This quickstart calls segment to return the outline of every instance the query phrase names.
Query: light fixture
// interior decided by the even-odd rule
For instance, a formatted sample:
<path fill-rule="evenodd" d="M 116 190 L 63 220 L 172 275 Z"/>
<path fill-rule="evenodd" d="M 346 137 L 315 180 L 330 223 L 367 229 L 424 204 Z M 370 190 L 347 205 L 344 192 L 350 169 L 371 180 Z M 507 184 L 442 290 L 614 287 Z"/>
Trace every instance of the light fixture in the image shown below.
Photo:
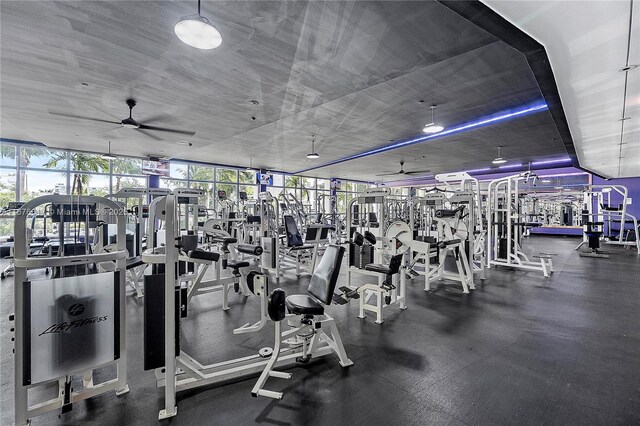
<path fill-rule="evenodd" d="M 432 134 L 434 133 L 438 133 L 444 130 L 444 127 L 435 123 L 434 118 L 434 112 L 436 108 L 436 105 L 431 105 L 432 119 L 430 123 L 426 124 L 423 130 L 424 133 Z"/>
<path fill-rule="evenodd" d="M 305 157 L 308 159 L 317 159 L 320 157 L 318 153 L 315 150 L 315 135 L 312 135 L 312 147 L 311 152 Z"/>
<path fill-rule="evenodd" d="M 250 158 L 250 165 L 244 170 L 247 172 L 256 172 L 257 170 L 252 167 L 252 158 Z"/>
<path fill-rule="evenodd" d="M 190 46 L 200 49 L 214 49 L 221 45 L 222 41 L 222 36 L 206 17 L 200 15 L 200 0 L 198 0 L 198 13 L 194 15 L 184 16 L 175 24 L 174 31 L 176 35 L 181 41 Z"/>
<path fill-rule="evenodd" d="M 544 183 L 551 183 L 551 180 L 549 179 L 543 179 L 539 182 Z"/>
<path fill-rule="evenodd" d="M 542 165 L 560 163 L 564 163 L 571 162 L 571 158 L 563 158 L 559 159 L 556 159 L 540 161 L 532 162 L 531 164 L 535 166 L 538 165 Z"/>
<path fill-rule="evenodd" d="M 455 134 L 469 131 L 478 128 L 524 116 L 537 113 L 548 109 L 547 104 L 541 101 L 515 108 L 506 110 L 449 128 L 437 134 L 417 135 L 410 138 L 399 140 L 390 144 L 344 157 L 296 171 L 292 174 L 302 174 L 320 168 L 326 167 L 361 158 L 417 144 Z"/>
<path fill-rule="evenodd" d="M 108 141 L 108 153 L 101 156 L 102 159 L 113 160 L 115 160 L 119 158 L 117 157 L 111 153 L 111 141 Z"/>
<path fill-rule="evenodd" d="M 492 161 L 492 164 L 502 164 L 506 163 L 507 160 L 501 157 L 501 148 L 499 145 L 497 148 L 498 152 L 498 156 Z"/>

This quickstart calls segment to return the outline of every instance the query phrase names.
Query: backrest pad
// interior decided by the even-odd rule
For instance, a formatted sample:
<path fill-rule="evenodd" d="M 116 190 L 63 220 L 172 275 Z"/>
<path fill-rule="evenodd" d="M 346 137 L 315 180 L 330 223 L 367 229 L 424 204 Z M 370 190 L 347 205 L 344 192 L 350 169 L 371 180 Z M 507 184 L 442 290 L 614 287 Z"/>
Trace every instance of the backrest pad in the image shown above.
<path fill-rule="evenodd" d="M 395 274 L 398 273 L 402 262 L 402 258 L 404 254 L 399 254 L 391 257 L 389 265 L 390 271 L 391 269 L 391 274 Z"/>
<path fill-rule="evenodd" d="M 302 246 L 303 242 L 302 237 L 298 229 L 293 216 L 285 215 L 284 218 L 285 226 L 286 230 L 288 247 L 295 247 Z"/>
<path fill-rule="evenodd" d="M 330 305 L 339 275 L 340 269 L 345 248 L 340 246 L 330 245 L 326 249 L 319 263 L 314 272 L 308 287 L 308 293 L 326 305 Z"/>

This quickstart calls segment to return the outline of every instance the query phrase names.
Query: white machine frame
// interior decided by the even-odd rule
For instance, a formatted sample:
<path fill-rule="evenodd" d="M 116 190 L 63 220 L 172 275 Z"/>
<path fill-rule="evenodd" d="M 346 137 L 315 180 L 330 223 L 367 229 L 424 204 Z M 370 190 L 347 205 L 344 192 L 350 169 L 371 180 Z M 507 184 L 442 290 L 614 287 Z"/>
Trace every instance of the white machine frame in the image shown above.
<path fill-rule="evenodd" d="M 519 243 L 522 236 L 522 231 L 519 225 L 513 225 L 520 220 L 519 206 L 520 202 L 519 183 L 536 177 L 529 172 L 509 176 L 490 181 L 488 186 L 487 207 L 488 230 L 487 237 L 487 268 L 494 266 L 502 266 L 533 271 L 541 271 L 545 277 L 549 277 L 553 270 L 553 264 L 550 255 L 542 253 L 538 262 L 530 261 L 527 255 L 522 250 Z M 507 259 L 498 258 L 499 240 L 498 236 L 502 213 L 506 223 Z M 499 207 L 501 200 L 503 205 Z"/>
<path fill-rule="evenodd" d="M 182 350 L 179 356 L 175 357 L 176 343 L 175 339 L 168 337 L 165 341 L 165 367 L 155 369 L 157 386 L 165 386 L 165 407 L 160 412 L 158 418 L 163 419 L 177 415 L 176 393 L 180 391 L 209 385 L 233 379 L 252 375 L 264 370 L 273 358 L 269 359 L 273 351 L 269 348 L 264 348 L 254 355 L 207 365 L 202 364 Z M 148 263 L 165 264 L 165 314 L 164 312 L 165 336 L 175 336 L 176 329 L 175 306 L 176 265 L 179 258 L 177 248 L 167 247 L 167 249 L 158 253 L 148 249 L 143 255 L 143 260 Z M 315 358 L 337 352 L 343 363 L 341 352 L 344 353 L 341 341 L 329 339 L 323 332 L 315 335 L 313 345 L 283 349 L 280 356 L 272 367 L 290 365 L 295 363 L 298 357 L 310 354 Z M 166 241 L 175 241 L 179 236 L 176 232 L 176 196 L 168 195 L 164 201 Z M 236 334 L 260 330 L 264 324 L 264 310 L 260 321 L 252 326 L 246 325 L 233 331 Z M 332 331 L 335 326 L 331 317 L 321 318 Z M 301 324 L 298 328 L 298 334 L 308 331 L 305 324 Z"/>
<path fill-rule="evenodd" d="M 14 279 L 15 341 L 14 387 L 15 391 L 15 424 L 20 426 L 30 424 L 29 418 L 62 408 L 66 398 L 72 403 L 87 399 L 114 390 L 117 396 L 128 392 L 127 377 L 126 314 L 125 297 L 125 270 L 126 262 L 125 219 L 117 203 L 102 197 L 84 196 L 46 195 L 27 202 L 18 212 L 15 222 L 15 244 L 14 249 L 15 275 Z M 59 393 L 56 398 L 30 405 L 28 395 L 29 390 L 42 384 L 24 386 L 23 381 L 24 354 L 23 347 L 29 331 L 25 330 L 23 322 L 24 284 L 29 269 L 34 269 L 84 265 L 98 262 L 115 262 L 116 269 L 120 271 L 118 284 L 120 295 L 118 302 L 120 327 L 118 331 L 120 343 L 120 358 L 110 363 L 116 366 L 116 378 L 97 384 L 93 383 L 93 368 L 82 372 L 83 389 L 72 391 L 71 395 L 65 395 L 65 377 L 58 378 Z M 117 242 L 115 251 L 101 253 L 59 257 L 47 257 L 29 258 L 28 249 L 26 221 L 28 212 L 43 204 L 70 204 L 96 204 L 105 207 L 116 220 L 117 228 Z"/>

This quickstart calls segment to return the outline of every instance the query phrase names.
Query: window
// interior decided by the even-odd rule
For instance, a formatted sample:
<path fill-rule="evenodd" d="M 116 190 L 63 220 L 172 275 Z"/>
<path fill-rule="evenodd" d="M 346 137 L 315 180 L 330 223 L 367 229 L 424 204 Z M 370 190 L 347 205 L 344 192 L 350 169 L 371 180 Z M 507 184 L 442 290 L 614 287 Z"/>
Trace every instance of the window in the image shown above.
<path fill-rule="evenodd" d="M 16 166 L 16 146 L 7 144 L 0 143 L 0 166 Z"/>
<path fill-rule="evenodd" d="M 273 178 L 273 186 L 280 187 L 284 186 L 283 185 L 284 180 L 283 175 L 279 174 L 272 174 Z"/>
<path fill-rule="evenodd" d="M 43 195 L 52 194 L 68 194 L 67 187 L 67 172 L 50 171 L 22 170 L 20 174 L 21 196 L 21 201 L 28 201 Z"/>
<path fill-rule="evenodd" d="M 237 198 L 236 190 L 237 186 L 234 184 L 217 184 L 216 187 L 216 192 L 219 191 L 226 191 L 226 195 L 228 200 L 236 202 Z"/>
<path fill-rule="evenodd" d="M 170 162 L 169 167 L 170 165 L 170 177 L 174 179 L 187 179 L 188 177 L 188 168 L 187 164 L 176 163 Z M 186 187 L 186 184 L 182 185 Z"/>
<path fill-rule="evenodd" d="M 147 178 L 145 177 L 116 176 L 112 176 L 111 180 L 112 184 L 112 189 L 113 193 L 117 192 L 122 188 L 147 188 Z"/>
<path fill-rule="evenodd" d="M 317 189 L 321 190 L 329 190 L 330 188 L 330 180 L 326 179 L 317 179 Z"/>
<path fill-rule="evenodd" d="M 83 183 L 83 194 L 96 196 L 103 197 L 110 194 L 110 180 L 108 175 L 75 174 L 73 174 L 72 178 L 79 180 Z"/>
<path fill-rule="evenodd" d="M 247 193 L 247 196 L 248 200 L 253 200 L 257 199 L 259 191 L 259 187 L 256 185 L 241 185 L 240 187 L 240 191 L 243 191 Z"/>
<path fill-rule="evenodd" d="M 216 168 L 216 177 L 217 177 L 216 181 L 221 182 L 237 183 L 237 171 L 233 169 Z"/>
<path fill-rule="evenodd" d="M 160 187 L 163 188 L 167 188 L 171 190 L 173 190 L 177 188 L 183 188 L 187 186 L 187 182 L 183 180 L 172 179 L 168 178 L 161 178 L 160 181 Z"/>
<path fill-rule="evenodd" d="M 189 187 L 192 188 L 200 189 L 204 191 L 204 195 L 199 198 L 199 205 L 200 205 L 208 209 L 212 209 L 215 208 L 214 201 L 214 183 L 200 182 L 191 182 Z"/>
<path fill-rule="evenodd" d="M 189 167 L 189 179 L 193 181 L 201 181 L 214 182 L 214 167 L 209 166 L 191 165 Z"/>
<path fill-rule="evenodd" d="M 142 175 L 142 160 L 137 159 L 133 158 L 119 158 L 112 161 L 112 173 L 116 174 L 131 175 Z"/>
<path fill-rule="evenodd" d="M 358 183 L 356 186 L 358 194 L 359 193 L 364 192 L 368 187 L 368 185 L 366 184 Z"/>
<path fill-rule="evenodd" d="M 43 168 L 63 170 L 67 170 L 67 152 L 60 150 L 52 150 L 40 147 L 21 147 L 21 167 L 39 168 Z"/>
<path fill-rule="evenodd" d="M 302 183 L 302 187 L 310 189 L 315 189 L 316 179 L 314 178 L 302 177 L 301 179 Z"/>
<path fill-rule="evenodd" d="M 0 209 L 6 208 L 9 202 L 16 201 L 16 169 L 0 169 Z M 1 236 L 5 233 L 0 232 Z"/>
<path fill-rule="evenodd" d="M 240 171 L 239 174 L 239 183 L 244 184 L 255 184 L 256 182 L 256 174 L 255 172 L 245 171 Z"/>
<path fill-rule="evenodd" d="M 70 168 L 74 171 L 87 172 L 109 173 L 109 160 L 103 158 L 99 155 L 90 154 L 82 152 L 70 152 L 69 159 Z"/>

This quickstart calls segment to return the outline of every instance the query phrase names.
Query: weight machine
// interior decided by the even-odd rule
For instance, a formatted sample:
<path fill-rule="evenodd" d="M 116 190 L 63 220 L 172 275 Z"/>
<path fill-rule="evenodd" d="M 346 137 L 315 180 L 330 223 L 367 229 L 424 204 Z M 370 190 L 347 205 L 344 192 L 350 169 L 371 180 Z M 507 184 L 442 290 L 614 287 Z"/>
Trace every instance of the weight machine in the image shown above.
<path fill-rule="evenodd" d="M 415 276 L 421 275 L 425 277 L 425 291 L 431 290 L 431 283 L 435 280 L 449 279 L 460 283 L 464 293 L 469 293 L 469 289 L 475 289 L 474 276 L 472 266 L 476 257 L 482 260 L 482 251 L 475 249 L 475 244 L 479 241 L 475 237 L 479 235 L 474 233 L 476 223 L 474 199 L 474 194 L 470 191 L 451 191 L 432 188 L 422 197 L 414 198 L 414 203 L 411 228 L 415 234 L 414 239 L 429 244 L 427 251 L 419 251 L 414 257 L 409 269 L 409 274 Z M 445 266 L 447 257 L 451 257 L 455 260 L 456 272 L 451 272 L 446 270 Z M 483 272 L 482 268 L 478 268 L 478 272 Z"/>
<path fill-rule="evenodd" d="M 103 197 L 83 196 L 47 195 L 27 202 L 19 210 L 15 220 L 15 244 L 14 313 L 10 319 L 14 321 L 15 337 L 15 381 L 15 425 L 28 425 L 30 418 L 61 408 L 63 413 L 71 410 L 73 403 L 112 391 L 120 395 L 128 392 L 127 378 L 125 286 L 126 247 L 125 230 L 125 218 L 117 203 Z M 28 213 L 45 204 L 51 205 L 51 219 L 57 222 L 60 245 L 55 256 L 50 250 L 47 256 L 30 256 L 26 222 Z M 106 216 L 116 220 L 116 242 L 113 250 L 101 253 L 93 253 L 89 244 L 99 233 L 96 228 Z M 58 397 L 34 404 L 29 401 L 29 390 L 58 382 Z M 28 270 L 43 268 L 56 270 L 56 278 L 28 280 Z M 107 375 L 111 366 L 115 366 L 115 377 L 96 384 L 94 372 L 106 370 L 101 376 Z M 82 379 L 82 390 L 72 390 L 72 378 L 78 374 Z M 96 264 L 111 264 L 111 271 L 99 273 Z M 72 232 L 75 238 L 71 242 L 64 239 Z"/>
<path fill-rule="evenodd" d="M 519 182 L 527 183 L 531 180 L 535 180 L 536 176 L 530 172 L 526 172 L 519 174 L 497 179 L 490 182 L 488 186 L 487 207 L 488 228 L 487 239 L 487 267 L 496 266 L 503 266 L 541 272 L 548 278 L 553 271 L 552 254 L 548 253 L 540 253 L 538 262 L 530 261 L 528 256 L 522 251 L 521 244 L 524 228 L 531 226 L 537 226 L 541 224 L 525 222 L 521 207 L 522 199 L 519 189 Z"/>
<path fill-rule="evenodd" d="M 286 374 L 273 372 L 270 368 L 304 362 L 335 352 L 339 356 L 341 365 L 347 366 L 352 363 L 346 356 L 334 320 L 324 315 L 316 320 L 308 319 L 308 313 L 297 316 L 297 321 L 291 318 L 292 329 L 286 335 L 292 338 L 290 347 L 280 350 L 280 338 L 276 342 L 277 353 L 270 348 L 263 348 L 253 355 L 208 365 L 202 364 L 187 354 L 180 346 L 180 321 L 188 312 L 184 288 L 176 278 L 182 240 L 177 223 L 177 197 L 169 194 L 164 200 L 166 240 L 172 242 L 163 249 L 147 250 L 143 255 L 145 262 L 158 266 L 163 265 L 164 272 L 145 276 L 145 370 L 154 369 L 157 385 L 166 387 L 164 407 L 159 414 L 159 420 L 177 415 L 176 395 L 179 391 L 196 388 L 252 375 L 264 370 L 263 376 L 282 377 Z M 252 281 L 256 281 L 262 305 L 266 307 L 267 275 L 255 274 Z M 266 322 L 262 320 L 244 330 L 236 329 L 235 334 L 260 330 Z M 276 394 L 254 388 L 254 395 L 277 397 Z M 325 327 L 330 330 L 331 336 L 324 332 Z M 315 311 L 310 314 L 324 314 Z M 275 311 L 269 307 L 269 312 Z"/>
<path fill-rule="evenodd" d="M 626 211 L 630 202 L 628 196 L 628 190 L 625 186 L 619 185 L 591 185 L 584 190 L 583 219 L 586 214 L 591 222 L 603 224 L 601 236 L 606 236 L 605 243 L 612 245 L 619 245 L 629 247 L 635 246 L 638 254 L 640 255 L 640 246 L 639 227 L 637 218 Z M 614 224 L 619 225 L 618 234 L 613 236 Z M 628 235 L 633 233 L 635 241 L 629 241 Z M 625 228 L 627 223 L 631 225 L 632 229 Z M 585 233 L 583 244 L 588 241 Z M 582 244 L 575 248 L 580 248 Z"/>

